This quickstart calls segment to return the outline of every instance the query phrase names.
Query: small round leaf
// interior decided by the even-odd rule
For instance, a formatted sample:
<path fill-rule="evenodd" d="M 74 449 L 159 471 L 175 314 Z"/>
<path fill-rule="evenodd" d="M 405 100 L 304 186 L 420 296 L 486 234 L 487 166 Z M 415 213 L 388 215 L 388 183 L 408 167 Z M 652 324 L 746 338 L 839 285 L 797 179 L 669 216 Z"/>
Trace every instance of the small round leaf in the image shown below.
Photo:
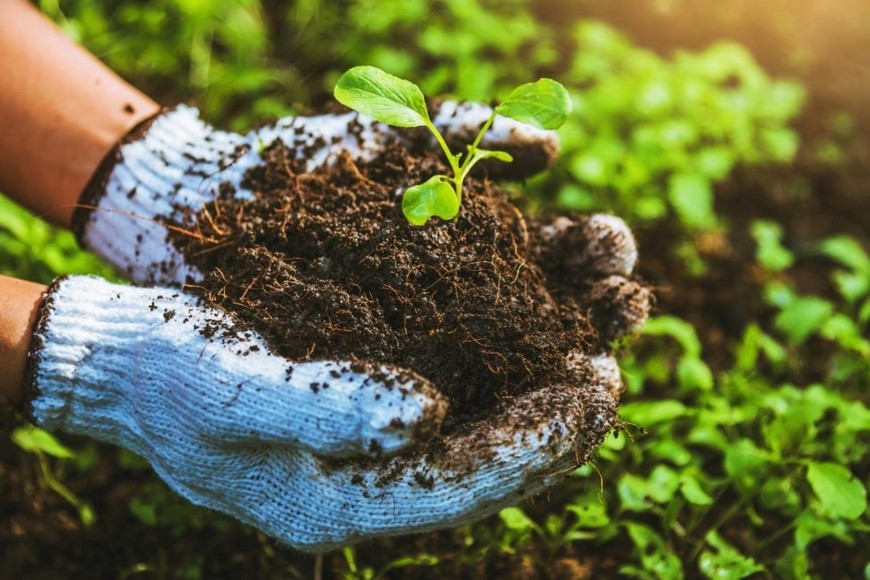
<path fill-rule="evenodd" d="M 412 225 L 423 226 L 433 215 L 445 220 L 450 220 L 458 214 L 459 208 L 459 201 L 454 190 L 445 177 L 439 175 L 431 178 L 422 184 L 408 188 L 404 194 L 402 202 L 403 214 Z"/>
<path fill-rule="evenodd" d="M 542 78 L 535 82 L 522 85 L 516 88 L 496 109 L 499 114 L 539 128 L 549 130 L 556 129 L 565 123 L 572 107 L 570 96 L 564 86 L 552 79 Z"/>

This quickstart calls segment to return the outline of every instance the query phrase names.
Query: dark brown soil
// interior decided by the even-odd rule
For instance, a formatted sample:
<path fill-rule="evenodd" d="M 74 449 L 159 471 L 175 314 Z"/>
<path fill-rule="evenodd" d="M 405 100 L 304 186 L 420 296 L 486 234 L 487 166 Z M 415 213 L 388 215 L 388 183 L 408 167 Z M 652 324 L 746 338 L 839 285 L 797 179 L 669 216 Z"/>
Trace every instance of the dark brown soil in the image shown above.
<path fill-rule="evenodd" d="M 603 348 L 584 308 L 575 301 L 588 290 L 580 280 L 567 287 L 548 288 L 547 277 L 533 259 L 540 254 L 525 219 L 503 193 L 485 181 L 470 179 L 466 184 L 463 206 L 457 219 L 447 222 L 434 218 L 424 227 L 411 226 L 402 215 L 400 191 L 446 169 L 435 155 L 393 142 L 384 155 L 370 163 L 358 163 L 343 155 L 331 166 L 307 174 L 295 159 L 295 153 L 279 142 L 264 152 L 267 164 L 249 171 L 244 186 L 256 193 L 250 200 L 235 200 L 230 190 L 181 225 L 187 234 L 176 234 L 188 261 L 205 273 L 205 279 L 189 289 L 230 312 L 245 325 L 259 330 L 279 354 L 295 360 L 364 360 L 401 366 L 423 375 L 447 395 L 452 408 L 446 427 L 481 416 L 499 400 L 545 385 L 587 383 L 588 366 L 567 370 L 565 362 L 571 351 L 598 352 Z"/>

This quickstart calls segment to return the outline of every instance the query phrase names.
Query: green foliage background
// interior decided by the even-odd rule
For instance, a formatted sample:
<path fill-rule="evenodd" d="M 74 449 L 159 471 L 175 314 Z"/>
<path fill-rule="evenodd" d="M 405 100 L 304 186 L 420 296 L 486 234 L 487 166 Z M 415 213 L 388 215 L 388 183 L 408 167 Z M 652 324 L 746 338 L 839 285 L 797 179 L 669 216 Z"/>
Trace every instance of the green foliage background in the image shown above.
<path fill-rule="evenodd" d="M 705 346 L 703 329 L 665 310 L 649 322 L 642 335 L 619 347 L 627 386 L 622 413 L 625 425 L 608 439 L 594 464 L 579 468 L 553 501 L 504 510 L 499 517 L 454 531 L 459 548 L 448 553 L 344 551 L 342 567 L 349 577 L 371 577 L 419 566 L 471 571 L 496 556 L 531 563 L 539 572 L 561 557 L 598 561 L 602 554 L 615 554 L 614 573 L 643 578 L 739 578 L 756 574 L 787 578 L 825 577 L 824 554 L 813 545 L 840 552 L 868 575 L 867 487 L 870 482 L 870 368 L 870 267 L 867 233 L 818 229 L 812 238 L 801 237 L 774 216 L 743 217 L 724 193 L 736 174 L 752 170 L 776 176 L 789 204 L 815 194 L 812 182 L 786 176 L 797 161 L 839 172 L 851 162 L 849 145 L 856 121 L 847 103 L 835 110 L 825 109 L 824 130 L 804 135 L 795 125 L 803 106 L 831 93 L 812 81 L 820 64 L 796 30 L 809 8 L 774 2 L 764 9 L 771 23 L 763 42 L 753 32 L 759 21 L 738 1 L 720 3 L 693 29 L 684 22 L 698 10 L 687 0 L 660 1 L 622 13 L 627 3 L 581 2 L 567 6 L 543 0 L 297 0 L 157 0 L 147 3 L 124 0 L 41 0 L 39 7 L 116 71 L 164 103 L 193 102 L 216 124 L 240 130 L 277 116 L 311 110 L 325 102 L 338 75 L 352 65 L 371 64 L 419 83 L 427 93 L 487 101 L 516 85 L 546 75 L 568 85 L 577 110 L 562 130 L 563 156 L 554 169 L 524 185 L 527 208 L 615 212 L 656 243 L 652 261 L 659 281 L 677 272 L 687 284 L 716 275 L 716 262 L 704 254 L 704 241 L 739 237 L 751 251 L 743 257 L 754 278 L 753 319 L 738 324 L 713 353 Z M 65 272 L 112 274 L 64 233 L 0 198 L 0 264 L 4 273 L 45 282 Z M 157 481 L 145 479 L 128 508 L 141 524 L 176 536 L 209 526 L 217 535 L 235 525 L 182 504 Z M 101 451 L 85 445 L 66 458 L 51 441 L 39 443 L 20 430 L 16 443 L 51 467 L 89 471 Z M 208 567 L 199 555 L 172 568 L 171 575 L 201 576 Z M 120 471 L 148 473 L 139 459 L 123 453 L 113 460 Z M 668 24 L 675 40 L 644 27 L 643 16 Z M 754 45 L 772 69 L 798 80 L 772 78 L 749 49 Z M 812 271 L 822 284 L 801 285 L 805 264 L 824 264 Z M 653 52 L 618 30 L 620 25 L 659 50 Z M 86 499 L 71 498 L 81 515 Z M 854 1 L 855 20 L 867 10 Z"/>

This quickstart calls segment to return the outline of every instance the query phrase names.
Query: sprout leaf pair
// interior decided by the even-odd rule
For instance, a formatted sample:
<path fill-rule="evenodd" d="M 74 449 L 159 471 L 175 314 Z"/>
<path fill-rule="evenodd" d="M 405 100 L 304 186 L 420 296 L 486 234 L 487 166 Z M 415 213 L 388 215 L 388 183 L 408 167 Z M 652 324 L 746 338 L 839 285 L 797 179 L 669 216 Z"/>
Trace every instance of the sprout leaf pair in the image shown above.
<path fill-rule="evenodd" d="M 545 78 L 519 86 L 502 102 L 496 107 L 464 154 L 451 152 L 443 136 L 430 119 L 423 93 L 417 85 L 371 66 L 359 66 L 349 70 L 340 77 L 334 89 L 335 98 L 344 105 L 385 124 L 406 128 L 424 126 L 428 128 L 442 149 L 453 172 L 452 176 L 436 175 L 421 184 L 410 187 L 405 191 L 402 202 L 403 213 L 411 224 L 421 226 L 434 216 L 447 220 L 455 218 L 461 206 L 463 181 L 473 166 L 481 160 L 491 158 L 510 163 L 513 159 L 507 152 L 482 149 L 478 146 L 498 114 L 549 131 L 560 127 L 566 120 L 571 108 L 571 100 L 565 88 L 558 82 Z"/>

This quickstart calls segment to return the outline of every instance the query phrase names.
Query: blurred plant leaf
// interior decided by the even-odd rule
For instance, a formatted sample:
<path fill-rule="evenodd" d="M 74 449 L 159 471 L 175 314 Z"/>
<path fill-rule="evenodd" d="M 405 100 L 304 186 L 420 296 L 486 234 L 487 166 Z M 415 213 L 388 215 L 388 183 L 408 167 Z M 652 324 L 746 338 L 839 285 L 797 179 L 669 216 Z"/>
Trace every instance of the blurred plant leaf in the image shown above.
<path fill-rule="evenodd" d="M 713 550 L 705 550 L 699 555 L 698 565 L 699 569 L 707 578 L 716 579 L 735 579 L 744 578 L 753 574 L 764 571 L 764 567 L 753 559 L 741 553 L 731 545 L 724 541 L 716 531 L 712 529 L 705 537 L 705 542 Z"/>
<path fill-rule="evenodd" d="M 51 456 L 63 459 L 70 459 L 76 456 L 74 452 L 63 444 L 50 433 L 36 427 L 30 425 L 26 425 L 17 428 L 13 431 L 11 437 L 13 442 L 22 449 L 29 452 L 34 452 L 39 451 Z"/>
<path fill-rule="evenodd" d="M 810 461 L 807 467 L 807 480 L 820 503 L 822 513 L 834 517 L 840 517 L 848 519 L 856 519 L 864 513 L 867 507 L 867 491 L 862 482 L 844 466 L 835 463 Z"/>

